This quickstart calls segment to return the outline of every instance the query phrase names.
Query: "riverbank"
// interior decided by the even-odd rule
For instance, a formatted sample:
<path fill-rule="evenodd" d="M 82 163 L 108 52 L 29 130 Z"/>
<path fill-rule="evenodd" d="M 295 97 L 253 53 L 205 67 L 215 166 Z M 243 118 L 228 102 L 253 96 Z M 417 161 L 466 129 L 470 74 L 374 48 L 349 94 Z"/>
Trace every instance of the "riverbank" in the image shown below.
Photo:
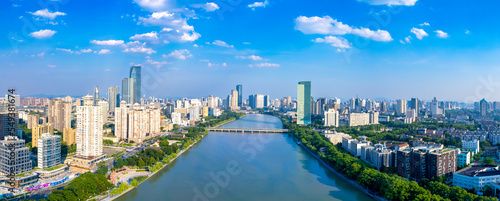
<path fill-rule="evenodd" d="M 198 143 L 204 138 L 207 136 L 208 132 L 206 134 L 202 135 L 202 137 L 198 140 L 189 146 L 185 149 L 179 152 L 176 157 L 172 159 L 169 163 L 165 164 L 163 167 L 149 175 L 148 176 L 147 178 L 140 182 L 137 186 L 137 187 L 132 186 L 128 189 L 117 195 L 115 195 L 112 197 L 108 199 L 107 197 L 103 197 L 102 200 L 107 200 L 112 201 L 126 194 L 132 190 L 136 188 L 153 176 L 157 174 L 158 172 L 163 170 L 163 169 L 169 165 L 187 151 L 192 147 Z M 214 127 L 218 127 L 223 125 L 237 120 L 236 118 L 232 118 L 221 122 L 216 126 Z M 111 191 L 111 190 L 107 192 L 109 196 L 109 194 Z M 246 116 L 246 113 L 245 115 L 240 118 L 242 118 Z"/>
<path fill-rule="evenodd" d="M 335 174 L 344 180 L 348 182 L 354 186 L 354 187 L 368 195 L 376 200 L 381 201 L 387 201 L 386 199 L 375 195 L 371 193 L 366 189 L 361 186 L 354 181 L 344 176 L 344 175 L 333 168 L 317 155 L 310 150 L 304 145 L 301 143 L 297 143 L 311 155 L 319 161 L 322 165 Z M 296 142 L 300 142 L 296 137 L 290 134 L 290 136 L 292 136 Z"/>

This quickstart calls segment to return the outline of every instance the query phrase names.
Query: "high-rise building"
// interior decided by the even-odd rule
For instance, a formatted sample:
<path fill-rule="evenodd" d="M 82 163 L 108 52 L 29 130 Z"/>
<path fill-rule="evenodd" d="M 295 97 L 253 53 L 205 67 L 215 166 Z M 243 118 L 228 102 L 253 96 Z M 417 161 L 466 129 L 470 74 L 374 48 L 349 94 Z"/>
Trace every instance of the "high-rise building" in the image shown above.
<path fill-rule="evenodd" d="M 33 115 L 28 115 L 27 124 L 27 128 L 30 129 L 31 129 L 37 125 L 39 125 L 40 115 L 38 114 L 31 114 Z"/>
<path fill-rule="evenodd" d="M 55 135 L 48 133 L 44 133 L 40 138 L 38 141 L 38 151 L 37 155 L 38 165 L 39 168 L 44 169 L 56 166 L 60 164 L 61 162 L 61 137 L 57 135 Z"/>
<path fill-rule="evenodd" d="M 124 78 L 122 81 L 122 100 L 126 102 L 126 104 L 130 104 L 131 102 L 131 98 L 133 91 L 133 84 L 132 86 L 133 79 L 131 78 Z"/>
<path fill-rule="evenodd" d="M 313 109 L 315 110 L 315 114 L 318 115 L 324 116 L 326 104 L 327 104 L 327 99 L 325 98 L 320 98 L 317 100 L 316 107 Z"/>
<path fill-rule="evenodd" d="M 231 90 L 231 98 L 229 106 L 232 107 L 238 107 L 238 103 L 239 101 L 238 99 L 239 95 L 237 90 Z"/>
<path fill-rule="evenodd" d="M 330 109 L 324 113 L 325 118 L 324 122 L 324 126 L 329 126 L 338 127 L 339 125 L 339 112 L 337 110 L 333 109 Z"/>
<path fill-rule="evenodd" d="M 76 143 L 76 129 L 70 128 L 64 128 L 63 133 L 63 140 L 68 146 L 72 145 Z"/>
<path fill-rule="evenodd" d="M 25 141 L 19 139 L 15 136 L 6 136 L 5 139 L 0 141 L 0 172 L 4 174 L 10 174 L 14 169 L 14 174 L 18 174 L 32 170 L 32 164 L 29 158 L 29 148 L 25 146 Z M 14 147 L 15 156 L 12 162 L 10 161 L 13 159 L 9 159 L 9 156 L 12 151 L 11 147 Z"/>
<path fill-rule="evenodd" d="M 129 78 L 131 78 L 133 79 L 131 83 L 133 90 L 131 97 L 131 101 L 127 103 L 133 104 L 136 103 L 141 103 L 141 66 L 132 66 L 130 69 L 130 74 Z"/>
<path fill-rule="evenodd" d="M 71 122 L 72 104 L 64 101 L 61 99 L 57 98 L 49 100 L 49 103 L 47 115 L 48 119 L 48 123 L 51 123 L 54 128 L 60 131 L 61 131 L 65 128 L 70 128 L 71 126 Z"/>
<path fill-rule="evenodd" d="M 113 115 L 114 113 L 114 109 L 117 107 L 119 107 L 120 99 L 119 87 L 117 86 L 113 86 L 108 88 L 108 94 L 109 110 Z"/>
<path fill-rule="evenodd" d="M 103 121 L 101 113 L 103 107 L 97 106 L 78 106 L 76 114 L 77 115 L 76 128 L 77 156 L 84 157 L 97 157 L 103 155 Z"/>
<path fill-rule="evenodd" d="M 239 84 L 236 87 L 236 89 L 238 94 L 237 98 L 238 96 L 238 106 L 241 107 L 242 107 L 243 99 L 242 100 L 243 95 L 242 86 L 243 85 Z"/>
<path fill-rule="evenodd" d="M 115 109 L 115 134 L 119 139 L 123 139 L 132 140 L 139 142 L 146 138 L 152 137 L 160 132 L 160 110 L 152 105 L 150 106 L 142 106 L 138 104 L 135 104 L 132 106 L 125 104 L 120 104 L 120 107 Z M 172 119 L 179 113 L 174 112 L 172 115 Z"/>
<path fill-rule="evenodd" d="M 32 147 L 37 147 L 38 145 L 38 140 L 41 136 L 42 134 L 47 133 L 53 134 L 55 132 L 53 132 L 54 130 L 52 124 L 48 123 L 46 123 L 44 124 L 35 126 L 32 130 Z"/>
<path fill-rule="evenodd" d="M 412 98 L 411 100 L 410 109 L 411 109 L 415 110 L 417 114 L 418 114 L 420 110 L 419 105 L 419 100 L 416 98 Z"/>
<path fill-rule="evenodd" d="M 447 174 L 452 173 L 456 171 L 457 161 L 457 149 L 430 149 L 423 147 L 419 147 L 413 149 L 399 150 L 397 153 L 397 169 L 398 175 L 408 179 L 410 178 L 418 181 L 424 178 L 430 179 L 435 178 Z"/>
<path fill-rule="evenodd" d="M 399 99 L 397 101 L 396 110 L 397 114 L 401 115 L 406 114 L 407 106 L 407 100 Z"/>
<path fill-rule="evenodd" d="M 263 106 L 265 107 L 269 107 L 269 101 L 270 103 L 269 95 L 265 95 L 264 98 L 264 105 Z"/>
<path fill-rule="evenodd" d="M 430 110 L 431 108 L 431 114 L 435 116 L 436 115 L 440 115 L 444 114 L 444 109 L 442 109 L 439 107 L 439 103 L 436 98 L 435 96 L 433 100 L 432 99 Z"/>
<path fill-rule="evenodd" d="M 94 105 L 96 105 L 96 104 L 99 98 L 100 99 L 101 99 L 100 96 L 99 86 L 96 85 L 94 88 L 94 96 L 93 94 Z"/>
<path fill-rule="evenodd" d="M 297 94 L 297 124 L 302 125 L 307 125 L 311 123 L 311 82 L 309 81 L 302 81 L 298 83 Z"/>
<path fill-rule="evenodd" d="M 17 134 L 18 126 L 19 113 L 15 112 L 15 113 L 10 113 L 7 111 L 0 111 L 0 140 L 3 140 L 5 136 L 13 135 L 11 133 Z M 15 118 L 13 119 L 16 121 L 13 121 L 9 120 L 9 117 Z M 17 130 L 14 132 L 12 132 L 12 129 Z M 14 117 L 12 117 L 12 115 L 10 114 L 14 114 Z"/>
<path fill-rule="evenodd" d="M 488 106 L 488 102 L 483 98 L 480 102 L 480 112 L 482 116 L 486 116 L 487 114 Z"/>
<path fill-rule="evenodd" d="M 387 103 L 384 101 L 383 100 L 380 104 L 380 111 L 382 112 L 386 112 L 387 110 Z"/>

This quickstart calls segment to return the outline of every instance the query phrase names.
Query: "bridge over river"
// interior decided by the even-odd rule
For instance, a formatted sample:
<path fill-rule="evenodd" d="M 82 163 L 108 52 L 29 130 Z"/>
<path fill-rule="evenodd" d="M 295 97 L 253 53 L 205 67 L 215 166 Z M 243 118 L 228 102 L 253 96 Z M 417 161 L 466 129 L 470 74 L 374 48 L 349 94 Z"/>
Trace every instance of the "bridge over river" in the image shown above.
<path fill-rule="evenodd" d="M 277 133 L 275 134 L 283 133 L 287 133 L 288 131 L 288 129 L 265 129 L 247 128 L 207 128 L 208 131 L 213 132 L 223 132 L 242 133 Z"/>

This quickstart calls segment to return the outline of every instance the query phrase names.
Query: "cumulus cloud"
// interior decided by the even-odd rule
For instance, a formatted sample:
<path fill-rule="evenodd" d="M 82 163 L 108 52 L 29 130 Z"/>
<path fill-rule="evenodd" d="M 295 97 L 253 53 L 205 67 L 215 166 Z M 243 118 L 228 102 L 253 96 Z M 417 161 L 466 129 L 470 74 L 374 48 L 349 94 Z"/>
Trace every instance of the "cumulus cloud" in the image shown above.
<path fill-rule="evenodd" d="M 448 38 L 449 37 L 448 33 L 444 32 L 440 30 L 439 30 L 434 31 L 436 32 L 436 36 L 440 38 Z"/>
<path fill-rule="evenodd" d="M 132 41 L 134 42 L 129 42 L 125 44 L 125 50 L 122 52 L 133 53 L 142 53 L 149 54 L 156 53 L 156 51 L 150 48 L 146 47 L 146 43 L 141 43 L 138 41 Z"/>
<path fill-rule="evenodd" d="M 95 53 L 100 54 L 108 54 L 112 52 L 108 49 L 102 49 L 99 51 L 95 51 Z"/>
<path fill-rule="evenodd" d="M 147 26 L 158 26 L 163 27 L 160 33 L 159 37 L 163 39 L 166 44 L 168 41 L 185 42 L 189 42 L 197 40 L 201 35 L 194 31 L 194 27 L 187 24 L 187 20 L 180 15 L 182 14 L 176 13 L 171 13 L 167 11 L 161 12 L 155 12 L 150 15 L 146 17 L 139 17 L 140 22 Z"/>
<path fill-rule="evenodd" d="M 236 56 L 236 58 L 243 59 L 247 59 L 255 61 L 258 61 L 263 59 L 262 57 L 254 55 L 251 55 L 247 56 Z"/>
<path fill-rule="evenodd" d="M 268 4 L 268 0 L 267 0 L 263 2 L 255 2 L 251 4 L 250 4 L 247 6 L 253 10 L 255 10 L 255 8 L 260 7 L 261 7 L 265 8 Z"/>
<path fill-rule="evenodd" d="M 134 0 L 138 5 L 146 9 L 151 10 L 162 10 L 166 8 L 167 6 L 167 0 Z"/>
<path fill-rule="evenodd" d="M 196 4 L 192 5 L 192 7 L 197 8 L 201 8 L 208 12 L 212 12 L 220 8 L 216 3 L 212 2 L 209 2 L 205 4 Z"/>
<path fill-rule="evenodd" d="M 411 31 L 411 33 L 414 33 L 417 39 L 418 38 L 420 40 L 422 40 L 424 36 L 425 37 L 429 35 L 422 29 L 414 28 L 412 28 Z"/>
<path fill-rule="evenodd" d="M 393 40 L 390 33 L 384 30 L 376 30 L 376 31 L 361 27 L 362 28 L 354 28 L 350 26 L 331 18 L 330 16 L 320 17 L 315 16 L 311 17 L 300 16 L 295 19 L 295 30 L 299 30 L 305 34 L 312 34 L 335 35 L 339 35 L 352 34 L 356 35 L 376 41 L 388 42 Z"/>
<path fill-rule="evenodd" d="M 42 30 L 30 33 L 29 35 L 35 38 L 39 39 L 43 39 L 52 37 L 56 32 L 56 31 L 51 30 L 47 29 L 43 29 L 45 30 Z"/>
<path fill-rule="evenodd" d="M 172 51 L 169 55 L 163 55 L 164 58 L 174 58 L 182 60 L 186 60 L 184 59 L 192 57 L 192 54 L 190 54 L 189 50 L 185 49 L 180 49 L 182 50 L 176 50 Z"/>
<path fill-rule="evenodd" d="M 215 41 L 211 43 L 211 44 L 223 47 L 231 48 L 235 47 L 233 45 L 229 45 L 225 42 L 220 40 L 215 40 Z"/>
<path fill-rule="evenodd" d="M 141 34 L 136 34 L 128 39 L 132 40 L 147 41 L 156 42 L 160 40 L 158 36 L 157 37 L 157 32 L 153 31 L 153 32 Z"/>
<path fill-rule="evenodd" d="M 396 6 L 414 6 L 415 4 L 418 0 L 357 0 L 359 1 L 367 3 L 371 5 L 379 5 Z"/>
<path fill-rule="evenodd" d="M 99 45 L 108 45 L 108 46 L 123 45 L 124 43 L 124 41 L 122 40 L 92 40 L 91 43 Z"/>
<path fill-rule="evenodd" d="M 62 16 L 66 15 L 66 13 L 60 12 L 51 12 L 47 9 L 43 9 L 35 12 L 34 13 L 30 12 L 30 14 L 41 17 L 51 19 L 49 20 L 53 20 L 58 16 Z"/>
<path fill-rule="evenodd" d="M 327 43 L 334 47 L 342 48 L 343 49 L 347 48 L 351 48 L 350 44 L 345 38 L 341 37 L 329 36 L 324 37 L 326 38 L 317 38 L 311 41 L 318 43 Z"/>
<path fill-rule="evenodd" d="M 259 63 L 254 65 L 250 64 L 249 67 L 255 67 L 259 68 L 268 67 L 280 67 L 280 64 L 274 63 Z"/>

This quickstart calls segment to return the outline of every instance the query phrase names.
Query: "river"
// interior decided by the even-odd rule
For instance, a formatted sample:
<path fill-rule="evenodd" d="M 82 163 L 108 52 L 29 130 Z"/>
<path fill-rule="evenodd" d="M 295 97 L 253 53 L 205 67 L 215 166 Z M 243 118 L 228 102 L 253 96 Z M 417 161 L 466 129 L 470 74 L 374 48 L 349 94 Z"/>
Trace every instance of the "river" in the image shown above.
<path fill-rule="evenodd" d="M 252 134 L 218 133 L 209 132 L 206 137 L 168 166 L 133 190 L 117 199 L 121 201 L 164 200 L 187 201 L 194 200 L 204 201 L 213 200 L 257 200 L 261 201 L 292 200 L 345 200 L 350 201 L 374 200 L 327 169 L 295 142 L 292 137 L 287 134 Z M 280 119 L 268 115 L 250 114 L 242 119 L 220 126 L 224 128 L 283 128 Z"/>

